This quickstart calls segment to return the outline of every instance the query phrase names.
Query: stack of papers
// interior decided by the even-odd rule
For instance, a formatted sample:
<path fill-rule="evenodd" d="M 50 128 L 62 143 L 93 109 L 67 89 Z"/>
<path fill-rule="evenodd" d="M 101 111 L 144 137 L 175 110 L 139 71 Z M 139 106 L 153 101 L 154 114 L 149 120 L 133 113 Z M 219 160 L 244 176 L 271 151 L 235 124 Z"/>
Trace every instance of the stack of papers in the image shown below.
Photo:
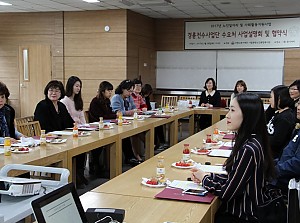
<path fill-rule="evenodd" d="M 219 165 L 218 166 L 216 165 L 197 165 L 197 168 L 203 171 L 208 173 L 223 174 L 227 174 L 227 173 L 223 166 Z"/>
<path fill-rule="evenodd" d="M 213 149 L 208 155 L 209 156 L 219 157 L 223 157 L 227 158 L 230 157 L 232 150 L 217 149 Z"/>
<path fill-rule="evenodd" d="M 177 180 L 173 180 L 168 186 L 168 187 L 182 189 L 182 190 L 193 189 L 204 189 L 203 187 L 198 184 L 191 181 L 185 181 Z"/>

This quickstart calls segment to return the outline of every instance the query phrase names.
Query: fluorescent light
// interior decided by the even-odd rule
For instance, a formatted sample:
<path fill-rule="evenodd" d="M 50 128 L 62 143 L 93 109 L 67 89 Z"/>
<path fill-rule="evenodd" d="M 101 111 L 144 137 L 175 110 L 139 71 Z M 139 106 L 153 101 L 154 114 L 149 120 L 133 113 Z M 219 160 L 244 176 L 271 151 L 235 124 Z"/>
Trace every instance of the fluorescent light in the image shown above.
<path fill-rule="evenodd" d="M 8 3 L 0 1 L 0 5 L 3 6 L 11 6 L 13 4 L 9 3 Z"/>
<path fill-rule="evenodd" d="M 96 3 L 101 1 L 98 0 L 82 0 L 85 2 L 92 3 Z"/>

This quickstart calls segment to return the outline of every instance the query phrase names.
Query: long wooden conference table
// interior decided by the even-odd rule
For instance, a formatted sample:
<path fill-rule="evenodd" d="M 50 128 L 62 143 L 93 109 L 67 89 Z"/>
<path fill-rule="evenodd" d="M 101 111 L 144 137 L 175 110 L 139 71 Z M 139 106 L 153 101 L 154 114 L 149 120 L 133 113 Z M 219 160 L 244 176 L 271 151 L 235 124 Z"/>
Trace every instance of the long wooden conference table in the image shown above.
<path fill-rule="evenodd" d="M 185 117 L 189 117 L 189 132 L 191 136 L 194 132 L 194 114 L 208 113 L 215 117 L 219 117 L 220 121 L 220 114 L 225 115 L 228 110 L 219 108 L 221 109 L 199 109 L 188 109 L 176 111 L 173 113 L 168 113 L 169 118 L 149 118 L 142 121 L 132 121 L 131 125 L 116 126 L 110 130 L 92 131 L 90 136 L 75 138 L 69 136 L 67 142 L 62 144 L 47 144 L 47 146 L 40 146 L 32 149 L 31 153 L 21 154 L 14 154 L 8 157 L 0 155 L 0 168 L 5 165 L 11 163 L 22 164 L 26 164 L 46 166 L 53 164 L 58 164 L 56 166 L 68 168 L 71 173 L 70 181 L 75 179 L 75 156 L 92 150 L 104 146 L 108 147 L 110 156 L 110 177 L 112 178 L 121 174 L 122 172 L 122 139 L 144 132 L 145 134 L 145 158 L 148 159 L 154 156 L 154 128 L 158 126 L 167 124 L 170 125 L 170 144 L 171 146 L 176 144 L 178 140 L 178 120 Z"/>
<path fill-rule="evenodd" d="M 142 222 L 189 222 L 193 223 L 200 222 L 206 223 L 213 222 L 214 216 L 220 205 L 220 200 L 216 198 L 209 204 L 182 201 L 155 199 L 154 196 L 165 188 L 152 188 L 141 185 L 142 177 L 150 178 L 156 174 L 157 157 L 152 157 L 141 164 L 120 175 L 89 192 L 81 196 L 81 201 L 85 209 L 90 208 L 109 208 L 109 207 L 125 209 L 125 222 L 135 223 Z M 215 127 L 221 130 L 226 130 L 226 124 L 224 119 L 210 127 L 194 135 L 171 147 L 165 151 L 160 153 L 159 156 L 163 155 L 165 160 L 166 177 L 171 180 L 185 180 L 192 175 L 189 169 L 178 169 L 171 166 L 171 164 L 180 160 L 182 156 L 183 145 L 187 143 L 191 146 L 189 148 L 202 147 L 203 141 L 207 134 L 212 134 Z M 210 157 L 206 155 L 196 155 L 192 154 L 191 158 L 198 163 L 210 162 L 212 165 L 217 164 L 224 164 L 225 158 Z"/>

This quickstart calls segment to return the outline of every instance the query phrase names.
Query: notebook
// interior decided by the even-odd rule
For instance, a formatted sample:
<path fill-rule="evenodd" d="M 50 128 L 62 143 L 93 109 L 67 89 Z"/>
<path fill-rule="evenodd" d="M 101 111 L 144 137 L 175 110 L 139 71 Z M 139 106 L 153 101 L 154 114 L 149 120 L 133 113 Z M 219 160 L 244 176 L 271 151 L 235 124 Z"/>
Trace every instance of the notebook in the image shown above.
<path fill-rule="evenodd" d="M 37 222 L 42 223 L 56 223 L 60 222 L 67 223 L 88 223 L 85 213 L 73 183 L 70 183 L 45 195 L 35 200 L 31 203 Z"/>

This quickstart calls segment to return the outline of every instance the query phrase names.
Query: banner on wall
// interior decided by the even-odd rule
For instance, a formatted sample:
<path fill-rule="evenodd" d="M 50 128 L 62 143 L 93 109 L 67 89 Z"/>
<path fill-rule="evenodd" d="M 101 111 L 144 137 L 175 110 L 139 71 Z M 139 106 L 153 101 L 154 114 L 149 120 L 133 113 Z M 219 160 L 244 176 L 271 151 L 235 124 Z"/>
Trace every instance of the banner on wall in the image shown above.
<path fill-rule="evenodd" d="M 185 22 L 185 50 L 194 49 L 223 49 L 246 48 L 292 48 L 299 47 L 300 43 L 300 18 L 285 18 L 283 19 L 274 19 L 252 20 L 237 20 L 225 21 Z"/>

